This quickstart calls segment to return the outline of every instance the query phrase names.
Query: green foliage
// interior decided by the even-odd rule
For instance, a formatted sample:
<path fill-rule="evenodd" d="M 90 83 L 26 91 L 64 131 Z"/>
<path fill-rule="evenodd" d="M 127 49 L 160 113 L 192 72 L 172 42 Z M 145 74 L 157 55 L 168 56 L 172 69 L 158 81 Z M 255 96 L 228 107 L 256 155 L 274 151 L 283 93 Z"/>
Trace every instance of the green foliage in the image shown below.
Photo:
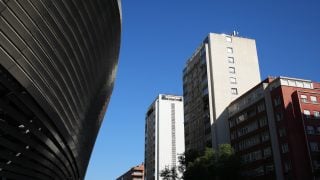
<path fill-rule="evenodd" d="M 172 167 L 170 173 L 171 171 L 171 179 L 174 180 L 178 179 L 179 178 L 178 175 L 177 171 L 175 167 Z"/>
<path fill-rule="evenodd" d="M 160 172 L 160 176 L 163 177 L 163 180 L 170 180 L 171 175 L 171 171 L 170 170 L 168 167 L 164 167 L 166 168 L 164 169 Z"/>
<path fill-rule="evenodd" d="M 210 148 L 206 149 L 203 154 L 196 152 L 189 152 L 185 153 L 185 157 L 180 159 L 184 159 L 183 164 L 185 172 L 184 171 L 183 176 L 184 180 L 236 180 L 240 179 L 239 173 L 240 163 L 240 159 L 234 155 L 234 151 L 230 144 L 223 144 L 219 146 L 218 151 L 215 151 Z"/>
<path fill-rule="evenodd" d="M 180 165 L 178 167 L 178 171 L 182 174 L 185 172 L 186 168 L 186 161 L 185 154 L 184 154 L 180 156 L 178 156 L 178 160 Z"/>
<path fill-rule="evenodd" d="M 175 167 L 172 167 L 170 170 L 168 167 L 164 167 L 166 168 L 164 169 L 160 172 L 160 176 L 164 179 L 162 180 L 175 180 L 179 179 L 177 171 Z"/>

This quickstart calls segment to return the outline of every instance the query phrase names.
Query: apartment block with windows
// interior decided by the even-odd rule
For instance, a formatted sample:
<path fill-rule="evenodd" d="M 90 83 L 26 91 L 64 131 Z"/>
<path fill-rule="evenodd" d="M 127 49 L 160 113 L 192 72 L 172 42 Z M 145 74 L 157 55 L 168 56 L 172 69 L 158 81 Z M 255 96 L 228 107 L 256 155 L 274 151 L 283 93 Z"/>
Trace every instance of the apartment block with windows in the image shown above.
<path fill-rule="evenodd" d="M 131 168 L 125 173 L 116 179 L 117 180 L 144 180 L 144 165 L 143 163 L 141 164 Z"/>
<path fill-rule="evenodd" d="M 210 33 L 187 62 L 183 72 L 183 91 L 184 101 L 185 133 L 185 142 L 186 150 L 195 150 L 202 151 L 207 147 L 217 148 L 219 144 L 225 143 L 229 143 L 229 130 L 227 122 L 228 115 L 226 109 L 230 102 L 235 99 L 261 81 L 260 76 L 255 40 L 231 35 Z"/>
<path fill-rule="evenodd" d="M 320 162 L 320 119 L 319 115 L 320 107 L 319 99 L 320 93 L 320 83 L 311 82 L 310 80 L 282 77 L 274 78 L 270 77 L 265 80 L 231 103 L 228 109 L 229 118 L 228 118 L 230 133 L 230 141 L 236 152 L 242 159 L 243 165 L 242 170 L 242 174 L 250 179 L 276 179 L 280 180 L 285 179 L 315 179 L 319 178 Z"/>
<path fill-rule="evenodd" d="M 183 154 L 185 150 L 184 141 L 184 129 L 183 125 L 184 121 L 183 114 L 183 97 L 179 96 L 171 95 L 160 94 L 157 98 L 148 109 L 146 114 L 145 133 L 145 176 L 146 180 L 161 180 L 160 174 L 162 170 L 166 168 L 170 169 L 174 167 L 177 168 L 179 165 L 178 156 Z M 178 174 L 180 177 L 181 175 L 179 172 Z"/>

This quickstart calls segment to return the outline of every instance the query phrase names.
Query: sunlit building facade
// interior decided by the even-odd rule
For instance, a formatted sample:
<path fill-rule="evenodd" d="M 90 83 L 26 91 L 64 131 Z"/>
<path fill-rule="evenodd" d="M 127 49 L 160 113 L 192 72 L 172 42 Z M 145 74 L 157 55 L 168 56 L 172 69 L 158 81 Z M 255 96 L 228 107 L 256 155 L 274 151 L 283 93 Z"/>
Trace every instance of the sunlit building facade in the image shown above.
<path fill-rule="evenodd" d="M 172 169 L 173 168 L 178 168 L 179 164 L 178 157 L 183 154 L 185 150 L 184 145 L 183 108 L 183 98 L 180 96 L 160 94 L 157 98 L 148 109 L 146 114 L 145 125 L 145 180 L 162 180 L 162 177 L 160 177 L 160 173 L 166 168 Z M 181 177 L 180 173 L 177 174 Z"/>
<path fill-rule="evenodd" d="M 228 115 L 226 109 L 229 103 L 251 88 L 255 85 L 260 82 L 260 76 L 257 52 L 256 47 L 255 40 L 246 38 L 240 37 L 235 33 L 231 35 L 210 33 L 187 62 L 183 72 L 183 86 L 184 108 L 185 130 L 185 144 L 186 150 L 195 150 L 202 151 L 207 147 L 217 148 L 219 144 L 229 143 L 229 130 L 227 121 Z"/>
<path fill-rule="evenodd" d="M 283 180 L 320 179 L 320 92 L 320 83 L 313 82 L 308 80 L 294 78 L 282 77 L 274 78 L 270 77 L 262 82 L 234 101 L 231 104 L 228 108 L 229 116 L 230 140 L 238 156 L 241 157 L 243 164 L 241 171 L 242 175 L 250 179 L 268 180 L 273 179 Z"/>

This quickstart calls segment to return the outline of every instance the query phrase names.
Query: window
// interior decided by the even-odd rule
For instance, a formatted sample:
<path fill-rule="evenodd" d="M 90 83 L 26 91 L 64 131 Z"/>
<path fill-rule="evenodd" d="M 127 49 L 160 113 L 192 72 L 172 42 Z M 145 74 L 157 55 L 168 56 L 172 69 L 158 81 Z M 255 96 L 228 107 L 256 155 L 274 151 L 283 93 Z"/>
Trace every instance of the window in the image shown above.
<path fill-rule="evenodd" d="M 231 119 L 230 121 L 229 119 L 229 124 L 230 128 L 234 127 L 236 124 L 236 120 L 235 119 Z"/>
<path fill-rule="evenodd" d="M 228 42 L 232 42 L 232 38 L 230 36 L 226 36 L 226 41 Z"/>
<path fill-rule="evenodd" d="M 252 153 L 254 161 L 255 160 L 260 160 L 262 158 L 262 154 L 261 151 L 256 151 Z"/>
<path fill-rule="evenodd" d="M 303 87 L 303 83 L 300 81 L 296 81 L 297 88 L 298 87 Z"/>
<path fill-rule="evenodd" d="M 307 82 L 303 82 L 304 88 L 311 88 L 311 83 Z"/>
<path fill-rule="evenodd" d="M 291 163 L 288 161 L 284 163 L 284 169 L 286 173 L 289 172 L 292 168 Z"/>
<path fill-rule="evenodd" d="M 243 127 L 239 129 L 238 130 L 238 135 L 239 137 L 251 132 L 257 129 L 258 128 L 258 124 L 257 121 L 255 121 L 251 123 L 246 125 Z"/>
<path fill-rule="evenodd" d="M 246 113 L 244 113 L 240 115 L 236 118 L 238 124 L 239 123 L 240 123 L 246 120 L 247 118 Z"/>
<path fill-rule="evenodd" d="M 201 65 L 205 65 L 206 63 L 206 56 L 201 56 L 200 63 Z"/>
<path fill-rule="evenodd" d="M 313 160 L 313 163 L 314 169 L 320 169 L 320 160 Z"/>
<path fill-rule="evenodd" d="M 288 80 L 289 84 L 289 86 L 296 86 L 296 81 L 292 80 Z"/>
<path fill-rule="evenodd" d="M 260 176 L 264 175 L 264 170 L 263 166 L 261 166 L 253 170 L 253 176 Z"/>
<path fill-rule="evenodd" d="M 256 108 L 252 108 L 248 110 L 247 113 L 248 118 L 252 117 L 252 116 L 256 115 Z"/>
<path fill-rule="evenodd" d="M 312 126 L 306 126 L 306 133 L 309 134 L 314 134 L 315 132 L 314 127 Z"/>
<path fill-rule="evenodd" d="M 260 112 L 261 112 L 265 110 L 265 106 L 263 102 L 261 103 L 259 103 L 257 107 L 259 113 Z"/>
<path fill-rule="evenodd" d="M 233 140 L 237 138 L 237 134 L 236 136 L 237 132 L 238 131 L 232 131 L 234 132 L 230 133 L 230 137 L 232 141 Z"/>
<path fill-rule="evenodd" d="M 317 97 L 313 96 L 310 96 L 310 99 L 312 103 L 316 103 L 317 101 Z"/>
<path fill-rule="evenodd" d="M 281 104 L 281 100 L 280 96 L 277 96 L 274 100 L 274 105 L 277 106 Z"/>
<path fill-rule="evenodd" d="M 304 114 L 306 118 L 310 118 L 310 111 L 308 110 L 304 110 L 303 114 Z"/>
<path fill-rule="evenodd" d="M 266 174 L 268 174 L 274 171 L 274 165 L 267 165 L 265 166 Z"/>
<path fill-rule="evenodd" d="M 238 122 L 239 123 L 245 120 L 246 120 L 246 116 L 244 114 L 240 114 L 242 115 L 239 115 L 237 123 Z"/>
<path fill-rule="evenodd" d="M 310 142 L 310 150 L 314 152 L 318 152 L 319 150 L 318 144 L 315 142 Z"/>
<path fill-rule="evenodd" d="M 282 144 L 281 147 L 282 153 L 285 153 L 289 152 L 288 144 L 286 143 L 284 144 Z"/>
<path fill-rule="evenodd" d="M 301 101 L 303 102 L 307 102 L 307 96 L 305 95 L 301 95 Z"/>
<path fill-rule="evenodd" d="M 238 95 L 238 93 L 237 88 L 231 88 L 231 94 L 234 95 Z"/>
<path fill-rule="evenodd" d="M 264 115 L 263 117 L 259 119 L 259 123 L 260 127 L 263 127 L 267 125 L 267 119 Z"/>
<path fill-rule="evenodd" d="M 281 85 L 289 85 L 288 82 L 288 80 L 286 79 L 280 79 Z"/>
<path fill-rule="evenodd" d="M 282 120 L 283 116 L 284 115 L 280 112 L 277 112 L 276 115 L 276 119 L 278 122 Z"/>
<path fill-rule="evenodd" d="M 256 145 L 260 143 L 260 137 L 256 135 L 257 136 L 254 136 L 250 138 L 245 139 L 239 142 L 238 146 L 239 148 L 239 150 L 243 150 L 251 147 Z"/>
<path fill-rule="evenodd" d="M 286 129 L 285 128 L 281 128 L 280 130 L 279 128 L 279 136 L 282 137 L 286 136 Z"/>
<path fill-rule="evenodd" d="M 228 63 L 232 63 L 233 65 L 234 61 L 234 57 L 228 57 Z"/>
<path fill-rule="evenodd" d="M 229 67 L 229 73 L 235 74 L 235 67 Z"/>
<path fill-rule="evenodd" d="M 264 149 L 263 151 L 263 155 L 266 159 L 266 157 L 270 157 L 272 154 L 271 147 L 268 147 Z"/>
<path fill-rule="evenodd" d="M 269 138 L 269 134 L 268 131 L 264 131 L 266 132 L 261 133 L 261 139 L 263 142 L 268 141 L 270 137 Z"/>
<path fill-rule="evenodd" d="M 244 162 L 245 163 L 246 163 L 254 161 L 259 160 L 262 158 L 262 153 L 259 149 L 258 151 L 255 151 L 241 156 L 241 157 Z"/>
<path fill-rule="evenodd" d="M 232 84 L 236 84 L 237 82 L 235 77 L 230 77 L 230 83 Z"/>
<path fill-rule="evenodd" d="M 229 53 L 233 53 L 233 48 L 229 47 L 227 47 L 227 52 Z"/>

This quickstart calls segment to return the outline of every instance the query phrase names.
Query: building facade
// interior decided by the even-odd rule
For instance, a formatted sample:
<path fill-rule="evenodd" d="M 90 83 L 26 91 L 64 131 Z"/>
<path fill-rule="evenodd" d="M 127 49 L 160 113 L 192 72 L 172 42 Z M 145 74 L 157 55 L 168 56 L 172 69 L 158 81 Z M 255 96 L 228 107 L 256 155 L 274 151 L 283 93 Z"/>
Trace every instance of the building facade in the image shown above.
<path fill-rule="evenodd" d="M 228 106 L 229 117 L 230 137 L 232 145 L 236 151 L 236 154 L 240 156 L 244 164 L 242 168 L 242 174 L 249 179 L 267 179 L 290 180 L 311 179 L 315 180 L 320 178 L 320 133 L 320 83 L 311 82 L 310 80 L 282 77 L 276 78 L 268 78 L 234 101 Z"/>
<path fill-rule="evenodd" d="M 116 179 L 119 180 L 144 180 L 144 164 L 140 164 L 140 165 L 133 167 L 128 171 L 124 174 L 120 176 L 120 177 Z"/>
<path fill-rule="evenodd" d="M 201 151 L 208 147 L 217 148 L 219 144 L 225 143 L 229 143 L 229 130 L 227 122 L 228 115 L 226 109 L 230 102 L 235 99 L 258 83 L 260 82 L 260 75 L 255 40 L 236 36 L 221 34 L 210 33 L 192 56 L 187 62 L 183 72 L 183 85 L 184 107 L 185 129 L 185 142 L 186 150 L 197 150 Z"/>
<path fill-rule="evenodd" d="M 160 94 L 157 98 L 152 104 L 149 108 L 146 114 L 145 125 L 145 180 L 161 180 L 160 174 L 163 169 L 167 168 L 175 168 L 179 166 L 178 156 L 183 154 L 185 150 L 184 146 L 183 105 L 183 98 L 180 96 L 168 95 Z M 179 176 L 182 175 L 178 172 Z"/>
<path fill-rule="evenodd" d="M 92 149 L 112 92 L 118 62 L 121 28 L 121 12 L 118 0 L 82 0 L 76 1 L 64 0 L 50 1 L 52 0 L 30 1 L 0 0 L 0 7 L 1 18 L 0 23 L 1 28 L 0 39 L 0 129 L 0 177 L 4 179 L 45 180 L 54 179 L 79 180 L 84 178 Z"/>

